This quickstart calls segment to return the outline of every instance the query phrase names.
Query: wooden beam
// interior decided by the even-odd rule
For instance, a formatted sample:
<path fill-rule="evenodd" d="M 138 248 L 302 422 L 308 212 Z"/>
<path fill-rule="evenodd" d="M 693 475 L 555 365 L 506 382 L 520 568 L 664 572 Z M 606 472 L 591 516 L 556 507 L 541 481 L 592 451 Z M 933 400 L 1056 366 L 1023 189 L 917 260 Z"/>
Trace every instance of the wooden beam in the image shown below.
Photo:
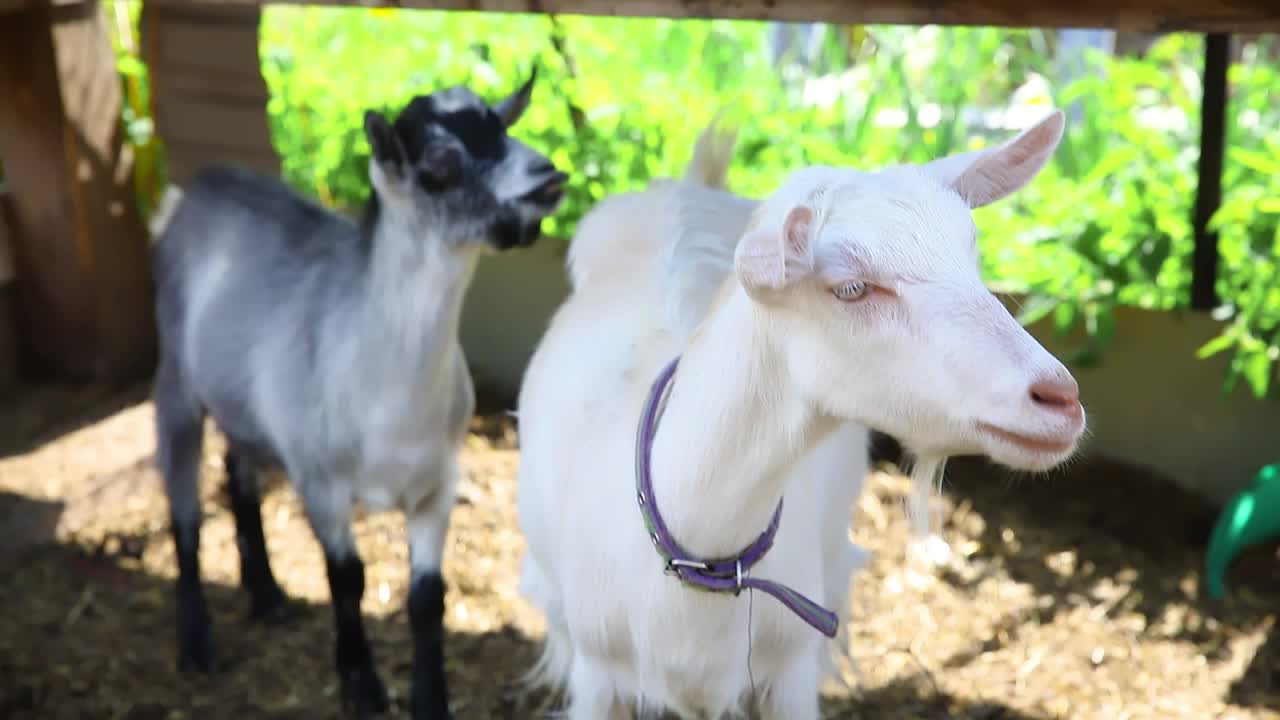
<path fill-rule="evenodd" d="M 154 358 L 155 341 L 147 235 L 137 211 L 132 182 L 131 158 L 124 143 L 121 122 L 122 92 L 104 19 L 97 1 L 74 4 L 47 4 L 4 16 L 0 26 L 0 151 L 10 194 L 19 327 L 27 368 L 34 374 L 69 380 L 120 381 L 148 371 Z"/>
<path fill-rule="evenodd" d="M 0 0 L 0 14 L 12 13 L 34 8 L 44 7 L 50 5 L 71 5 L 78 4 L 86 0 Z"/>
<path fill-rule="evenodd" d="M 305 4 L 530 13 L 578 14 L 609 16 L 741 19 L 845 23 L 926 25 L 931 24 L 1021 27 L 1095 27 L 1137 32 L 1280 32 L 1280 3 L 1276 0 L 1078 0 L 1069 3 L 1020 0 L 319 0 Z M 269 4 L 263 0 L 201 0 L 202 4 L 253 6 Z M 187 5 L 189 0 L 147 0 L 171 6 Z"/>

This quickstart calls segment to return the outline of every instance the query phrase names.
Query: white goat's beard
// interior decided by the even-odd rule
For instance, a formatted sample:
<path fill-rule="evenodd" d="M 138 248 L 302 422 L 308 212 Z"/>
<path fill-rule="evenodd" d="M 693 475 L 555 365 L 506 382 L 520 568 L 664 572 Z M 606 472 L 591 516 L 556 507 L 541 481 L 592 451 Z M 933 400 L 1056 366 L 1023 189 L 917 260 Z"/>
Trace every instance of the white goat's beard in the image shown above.
<path fill-rule="evenodd" d="M 913 453 L 908 456 L 910 464 L 909 475 L 911 482 L 911 489 L 906 501 L 906 509 L 912 530 L 908 545 L 908 558 L 911 563 L 924 563 L 916 566 L 921 569 L 946 565 L 951 559 L 950 548 L 941 536 L 941 522 L 936 522 L 929 507 L 935 491 L 940 492 L 947 455 L 917 455 Z"/>
<path fill-rule="evenodd" d="M 912 528 L 914 539 L 923 539 L 940 530 L 940 522 L 935 529 L 930 506 L 930 502 L 935 492 L 940 492 L 943 473 L 947 457 L 936 455 L 913 455 L 909 475 L 911 482 L 911 491 L 907 501 L 907 512 Z"/>

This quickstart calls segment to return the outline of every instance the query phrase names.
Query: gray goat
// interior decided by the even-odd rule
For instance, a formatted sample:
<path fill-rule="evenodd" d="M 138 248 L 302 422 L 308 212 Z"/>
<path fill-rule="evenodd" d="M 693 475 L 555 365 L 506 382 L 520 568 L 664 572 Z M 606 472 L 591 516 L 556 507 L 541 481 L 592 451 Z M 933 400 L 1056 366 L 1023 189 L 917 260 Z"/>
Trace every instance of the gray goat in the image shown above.
<path fill-rule="evenodd" d="M 393 123 L 369 110 L 363 124 L 372 150 L 369 169 L 372 192 L 360 221 L 348 220 L 301 197 L 276 179 L 229 167 L 206 168 L 192 180 L 164 224 L 154 249 L 160 357 L 153 393 L 158 439 L 157 463 L 165 481 L 178 560 L 177 621 L 179 667 L 209 673 L 216 663 L 197 555 L 201 520 L 198 486 L 204 419 L 209 414 L 230 442 L 225 462 L 241 561 L 241 582 L 250 597 L 253 618 L 273 619 L 287 604 L 269 566 L 262 530 L 257 470 L 282 467 L 301 496 L 309 522 L 323 548 L 336 624 L 336 663 L 344 705 L 361 717 L 389 709 L 387 692 L 375 669 L 360 613 L 365 571 L 350 532 L 350 515 L 357 500 L 374 510 L 399 508 L 406 516 L 411 572 L 408 608 L 414 642 L 411 706 L 414 718 L 449 718 L 443 647 L 444 584 L 440 570 L 447 527 L 455 496 L 458 451 L 474 409 L 474 391 L 457 335 L 461 307 L 481 250 L 529 246 L 539 235 L 541 221 L 558 207 L 567 175 L 506 132 L 528 106 L 536 71 L 520 89 L 491 108 L 464 86 L 413 98 Z"/>

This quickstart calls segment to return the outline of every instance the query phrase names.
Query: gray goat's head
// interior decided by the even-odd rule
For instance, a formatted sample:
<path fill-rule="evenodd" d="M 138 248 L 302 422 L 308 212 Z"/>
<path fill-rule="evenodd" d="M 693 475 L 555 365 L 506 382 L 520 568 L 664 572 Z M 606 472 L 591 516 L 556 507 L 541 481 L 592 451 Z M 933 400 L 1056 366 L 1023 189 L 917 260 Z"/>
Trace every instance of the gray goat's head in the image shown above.
<path fill-rule="evenodd" d="M 510 136 L 507 132 L 528 107 L 537 69 L 521 87 L 492 108 L 467 87 L 457 86 L 413 98 L 392 124 L 373 110 L 365 113 L 365 129 L 371 149 L 370 178 L 383 218 L 426 231 L 455 247 L 473 243 L 497 250 L 530 245 L 539 237 L 541 221 L 559 206 L 568 175 L 558 170 L 549 159 Z"/>

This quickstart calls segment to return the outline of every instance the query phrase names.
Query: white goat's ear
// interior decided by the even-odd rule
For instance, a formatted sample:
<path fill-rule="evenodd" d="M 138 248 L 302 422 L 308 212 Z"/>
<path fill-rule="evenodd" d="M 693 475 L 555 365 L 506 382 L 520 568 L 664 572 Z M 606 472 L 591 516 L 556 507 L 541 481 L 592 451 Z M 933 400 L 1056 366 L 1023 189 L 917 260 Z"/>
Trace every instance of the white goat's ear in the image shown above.
<path fill-rule="evenodd" d="M 537 67 L 535 64 L 528 79 L 520 88 L 494 106 L 494 110 L 506 128 L 510 128 L 526 110 L 529 105 L 533 86 L 537 76 Z"/>
<path fill-rule="evenodd" d="M 1020 189 L 1032 180 L 1045 165 L 1061 141 L 1065 120 L 1064 112 L 1056 110 L 1038 123 L 997 147 L 953 155 L 935 160 L 923 165 L 924 170 L 958 193 L 971 208 L 977 208 L 997 201 Z"/>
<path fill-rule="evenodd" d="M 814 229 L 814 211 L 807 205 L 797 205 L 788 212 L 780 230 L 773 227 L 757 227 L 748 231 L 740 241 L 735 251 L 735 269 L 744 288 L 755 298 L 769 291 L 781 290 L 812 271 L 812 236 Z"/>

